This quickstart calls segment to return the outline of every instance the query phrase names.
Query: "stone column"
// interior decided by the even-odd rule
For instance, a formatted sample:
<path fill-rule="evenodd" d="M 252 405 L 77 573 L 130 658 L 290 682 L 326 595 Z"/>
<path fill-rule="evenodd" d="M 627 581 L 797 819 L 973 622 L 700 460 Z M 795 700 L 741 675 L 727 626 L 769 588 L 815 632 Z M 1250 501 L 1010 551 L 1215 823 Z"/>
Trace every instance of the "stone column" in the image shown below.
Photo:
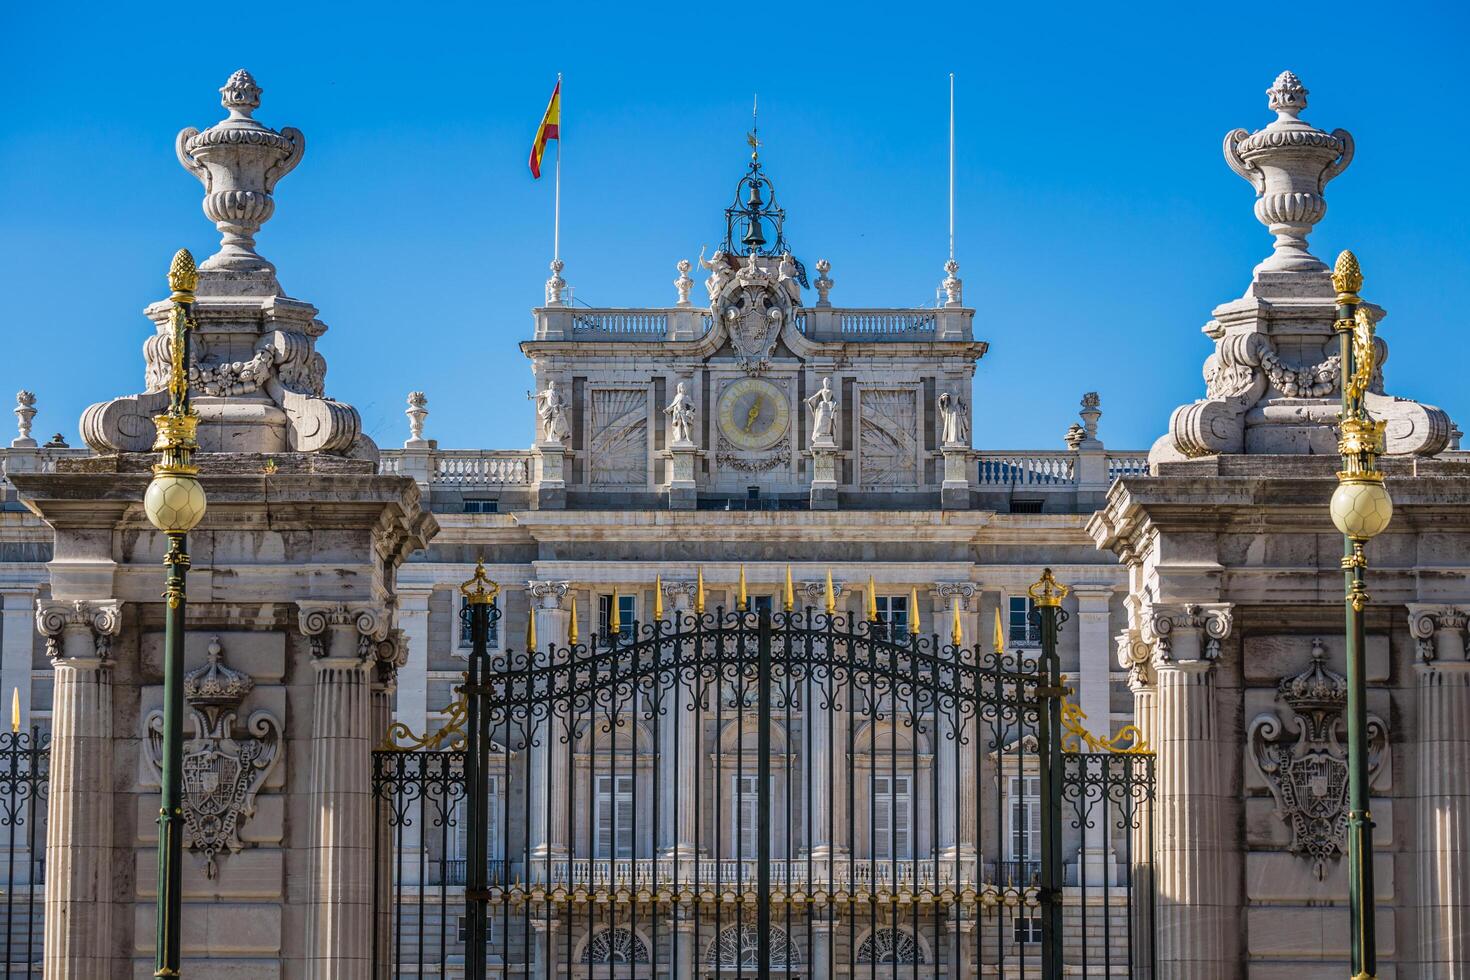
<path fill-rule="evenodd" d="M 971 718 L 964 746 L 951 733 L 952 719 L 941 710 L 934 755 L 938 769 L 938 797 L 933 803 L 937 810 L 939 840 L 935 843 L 944 862 L 959 862 L 961 875 L 975 876 L 973 865 L 978 853 L 975 838 L 979 783 L 975 749 L 983 726 L 977 716 Z M 924 625 L 927 633 L 938 633 L 942 643 L 948 643 L 952 632 L 954 604 L 960 606 L 964 646 L 970 651 L 987 640 L 978 633 L 979 605 L 974 584 L 967 582 L 938 582 L 930 594 L 934 597 L 932 619 Z"/>
<path fill-rule="evenodd" d="M 564 713 L 554 712 L 547 716 L 531 749 L 530 858 L 540 863 L 540 872 L 547 880 L 556 875 L 570 852 L 570 771 Z M 527 590 L 532 604 L 527 614 L 535 616 L 538 661 L 544 661 L 552 650 L 558 658 L 565 657 L 570 613 L 561 606 L 571 590 L 569 581 L 527 581 Z"/>
<path fill-rule="evenodd" d="M 1419 825 L 1418 829 L 1419 977 L 1434 979 L 1460 977 L 1465 964 L 1470 962 L 1470 900 L 1465 891 L 1470 878 L 1470 664 L 1467 660 L 1466 639 L 1467 610 L 1453 606 L 1409 604 L 1409 625 L 1418 649 L 1418 767 Z"/>
<path fill-rule="evenodd" d="M 1231 604 L 1155 603 L 1148 612 L 1156 693 L 1153 739 L 1157 755 L 1157 851 L 1155 869 L 1157 889 L 1157 970 L 1158 980 L 1235 980 L 1242 955 L 1238 924 L 1241 902 L 1235 868 L 1227 855 L 1237 803 L 1221 772 L 1223 752 L 1239 753 L 1239 746 L 1222 744 L 1216 699 L 1216 663 L 1231 626 Z"/>
<path fill-rule="evenodd" d="M 1136 922 L 1148 924 L 1134 931 L 1130 961 L 1136 965 L 1148 964 L 1153 943 L 1152 928 L 1156 920 L 1152 898 L 1154 891 L 1155 804 L 1143 801 L 1136 814 L 1129 841 L 1128 872 L 1134 898 L 1132 912 Z M 1128 671 L 1128 684 L 1134 698 L 1134 722 L 1150 749 L 1155 747 L 1155 717 L 1156 683 L 1150 646 L 1141 640 L 1137 629 L 1128 629 L 1115 636 L 1118 664 Z M 1153 973 L 1145 972 L 1140 976 L 1153 977 Z"/>
<path fill-rule="evenodd" d="M 390 825 L 391 799 L 373 797 L 374 894 L 378 897 L 375 940 L 380 977 L 386 977 L 391 959 L 393 904 L 391 900 L 394 864 L 393 855 L 393 829 Z M 397 676 L 408 655 L 408 647 L 403 631 L 395 629 L 377 647 L 373 665 L 370 701 L 370 729 L 374 737 L 373 748 L 394 722 L 394 708 L 397 691 Z M 416 850 L 419 845 L 419 835 L 416 831 L 413 844 Z M 406 871 L 410 864 L 406 859 L 402 864 Z M 417 870 L 416 854 L 411 864 Z"/>
<path fill-rule="evenodd" d="M 429 607 L 432 589 L 400 589 L 397 595 L 395 622 L 401 633 L 399 652 L 404 661 L 395 671 L 395 696 L 391 702 L 393 720 L 402 723 L 415 735 L 428 732 L 428 717 Z M 406 883 L 416 883 L 419 875 L 419 851 L 423 848 L 424 821 L 416 820 L 401 828 L 402 871 Z"/>
<path fill-rule="evenodd" d="M 50 980 L 106 980 L 131 970 L 131 964 L 113 963 L 113 877 L 124 872 L 113 863 L 113 716 L 111 642 L 121 626 L 121 606 L 116 600 L 44 600 L 37 603 L 36 627 L 47 639 L 47 649 L 55 670 L 51 735 L 45 907 L 44 976 Z"/>
<path fill-rule="evenodd" d="M 30 705 L 31 696 L 32 646 L 34 632 L 36 595 L 34 589 L 7 589 L 0 593 L 0 651 L 0 693 L 8 710 L 12 690 L 18 690 L 22 723 L 28 726 L 31 718 Z"/>
<path fill-rule="evenodd" d="M 692 687 L 682 677 L 667 694 L 668 704 L 661 717 L 659 753 L 660 779 L 660 811 L 667 825 L 660 830 L 662 839 L 661 856 L 666 859 L 693 860 L 698 856 L 698 828 L 696 820 L 696 799 L 700 783 L 699 712 L 690 709 L 695 696 Z M 684 617 L 687 624 L 696 585 L 692 582 L 667 582 L 662 586 L 671 603 L 670 619 Z M 694 880 L 693 869 L 680 866 L 679 875 Z"/>
<path fill-rule="evenodd" d="M 366 603 L 298 602 L 300 631 L 310 640 L 315 681 L 312 711 L 310 793 L 310 853 L 306 923 L 305 975 L 313 980 L 355 980 L 368 977 L 371 961 L 371 903 L 373 878 L 371 776 L 371 751 L 375 741 L 372 685 L 378 644 L 386 637 L 387 611 Z"/>
<path fill-rule="evenodd" d="M 846 836 L 846 823 L 848 770 L 846 714 L 831 707 L 832 700 L 847 703 L 846 691 L 829 678 L 822 683 L 808 678 L 805 695 L 808 707 L 803 723 L 810 726 L 810 751 L 807 756 L 808 776 L 811 784 L 812 858 L 827 866 L 814 868 L 814 874 L 823 881 L 828 881 L 839 860 L 845 860 L 849 845 Z M 807 603 L 821 610 L 826 582 L 808 582 L 804 587 Z M 837 612 L 842 613 L 840 605 L 846 584 L 834 582 L 833 593 L 839 604 Z"/>
<path fill-rule="evenodd" d="M 1101 738 L 1111 737 L 1111 710 L 1110 665 L 1113 654 L 1113 645 L 1109 632 L 1109 606 L 1114 591 L 1110 586 L 1077 586 L 1072 590 L 1077 603 L 1077 628 L 1079 640 L 1079 655 L 1077 703 L 1086 716 L 1085 725 L 1091 733 Z M 1115 863 L 1115 852 L 1107 837 L 1114 821 L 1106 812 L 1107 805 L 1104 801 L 1102 819 L 1095 819 L 1093 829 L 1083 828 L 1079 863 L 1087 885 L 1100 887 L 1110 882 Z"/>

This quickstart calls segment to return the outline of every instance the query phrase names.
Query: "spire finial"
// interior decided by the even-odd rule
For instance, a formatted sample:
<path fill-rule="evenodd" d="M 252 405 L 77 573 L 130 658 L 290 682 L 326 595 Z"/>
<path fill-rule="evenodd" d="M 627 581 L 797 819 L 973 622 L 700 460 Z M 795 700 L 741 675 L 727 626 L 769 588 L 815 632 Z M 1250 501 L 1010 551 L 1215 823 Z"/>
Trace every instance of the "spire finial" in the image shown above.
<path fill-rule="evenodd" d="M 576 598 L 574 592 L 570 598 L 570 609 L 568 629 L 568 642 L 570 646 L 575 647 L 578 642 L 578 619 Z"/>
<path fill-rule="evenodd" d="M 794 585 L 792 577 L 792 570 L 790 564 L 787 564 L 784 585 L 783 603 L 784 611 L 788 613 L 793 612 L 795 605 Z"/>
<path fill-rule="evenodd" d="M 1278 75 L 1273 84 L 1267 91 L 1269 108 L 1278 113 L 1278 120 L 1295 120 L 1301 111 L 1307 107 L 1307 97 L 1309 92 L 1294 73 L 1290 71 L 1284 71 Z"/>
<path fill-rule="evenodd" d="M 918 636 L 921 631 L 921 627 L 918 604 L 917 587 L 911 587 L 909 606 L 909 631 L 912 636 Z"/>
<path fill-rule="evenodd" d="M 747 136 L 747 142 L 752 149 L 751 159 L 753 163 L 758 162 L 758 156 L 759 148 L 762 144 L 758 137 L 758 93 L 753 96 L 752 125 L 752 129 Z"/>
<path fill-rule="evenodd" d="M 653 617 L 655 621 L 662 621 L 664 617 L 663 598 L 663 590 L 661 578 L 661 574 L 657 574 L 655 584 L 654 608 Z"/>

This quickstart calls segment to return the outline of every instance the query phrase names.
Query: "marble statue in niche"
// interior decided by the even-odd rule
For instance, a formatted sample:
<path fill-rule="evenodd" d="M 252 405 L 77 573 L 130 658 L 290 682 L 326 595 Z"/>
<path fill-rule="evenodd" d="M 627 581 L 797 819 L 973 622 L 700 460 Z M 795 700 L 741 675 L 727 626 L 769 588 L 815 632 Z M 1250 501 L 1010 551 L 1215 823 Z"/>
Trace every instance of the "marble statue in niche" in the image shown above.
<path fill-rule="evenodd" d="M 545 388 L 538 392 L 526 396 L 535 402 L 541 438 L 545 443 L 564 443 L 569 437 L 570 431 L 566 416 L 566 402 L 557 388 L 554 380 L 549 380 Z"/>
<path fill-rule="evenodd" d="M 691 443 L 693 439 L 693 427 L 696 411 L 693 401 L 687 393 L 685 382 L 677 382 L 674 397 L 664 409 L 664 412 L 669 418 L 674 443 Z"/>
<path fill-rule="evenodd" d="M 835 445 L 835 427 L 839 404 L 832 390 L 830 377 L 824 377 L 821 388 L 804 401 L 812 414 L 812 430 L 811 437 L 813 446 L 828 446 Z"/>

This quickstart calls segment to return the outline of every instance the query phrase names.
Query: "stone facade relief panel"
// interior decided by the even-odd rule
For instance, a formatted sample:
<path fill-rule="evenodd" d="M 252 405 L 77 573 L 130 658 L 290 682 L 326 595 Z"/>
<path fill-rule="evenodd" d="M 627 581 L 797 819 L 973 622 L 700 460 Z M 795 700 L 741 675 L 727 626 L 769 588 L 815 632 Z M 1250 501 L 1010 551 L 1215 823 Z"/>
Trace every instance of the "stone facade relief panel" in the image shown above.
<path fill-rule="evenodd" d="M 910 389 L 864 389 L 859 396 L 861 408 L 859 460 L 860 481 L 864 486 L 877 487 L 916 486 L 920 481 L 917 412 L 917 391 Z"/>
<path fill-rule="evenodd" d="M 587 456 L 590 483 L 608 485 L 643 486 L 648 478 L 648 394 L 644 387 L 632 388 L 589 388 L 590 416 Z"/>

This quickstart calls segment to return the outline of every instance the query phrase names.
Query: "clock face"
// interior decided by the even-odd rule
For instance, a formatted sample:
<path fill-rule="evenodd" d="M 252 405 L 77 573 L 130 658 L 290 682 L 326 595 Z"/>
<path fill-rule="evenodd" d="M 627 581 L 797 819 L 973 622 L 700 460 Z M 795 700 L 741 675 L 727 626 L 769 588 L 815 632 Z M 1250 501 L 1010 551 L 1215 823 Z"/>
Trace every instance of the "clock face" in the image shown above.
<path fill-rule="evenodd" d="M 722 434 L 731 444 L 743 450 L 756 451 L 767 449 L 779 442 L 786 434 L 790 419 L 790 409 L 786 395 L 778 386 L 760 378 L 743 378 L 732 383 L 722 392 L 717 405 L 718 424 Z"/>

